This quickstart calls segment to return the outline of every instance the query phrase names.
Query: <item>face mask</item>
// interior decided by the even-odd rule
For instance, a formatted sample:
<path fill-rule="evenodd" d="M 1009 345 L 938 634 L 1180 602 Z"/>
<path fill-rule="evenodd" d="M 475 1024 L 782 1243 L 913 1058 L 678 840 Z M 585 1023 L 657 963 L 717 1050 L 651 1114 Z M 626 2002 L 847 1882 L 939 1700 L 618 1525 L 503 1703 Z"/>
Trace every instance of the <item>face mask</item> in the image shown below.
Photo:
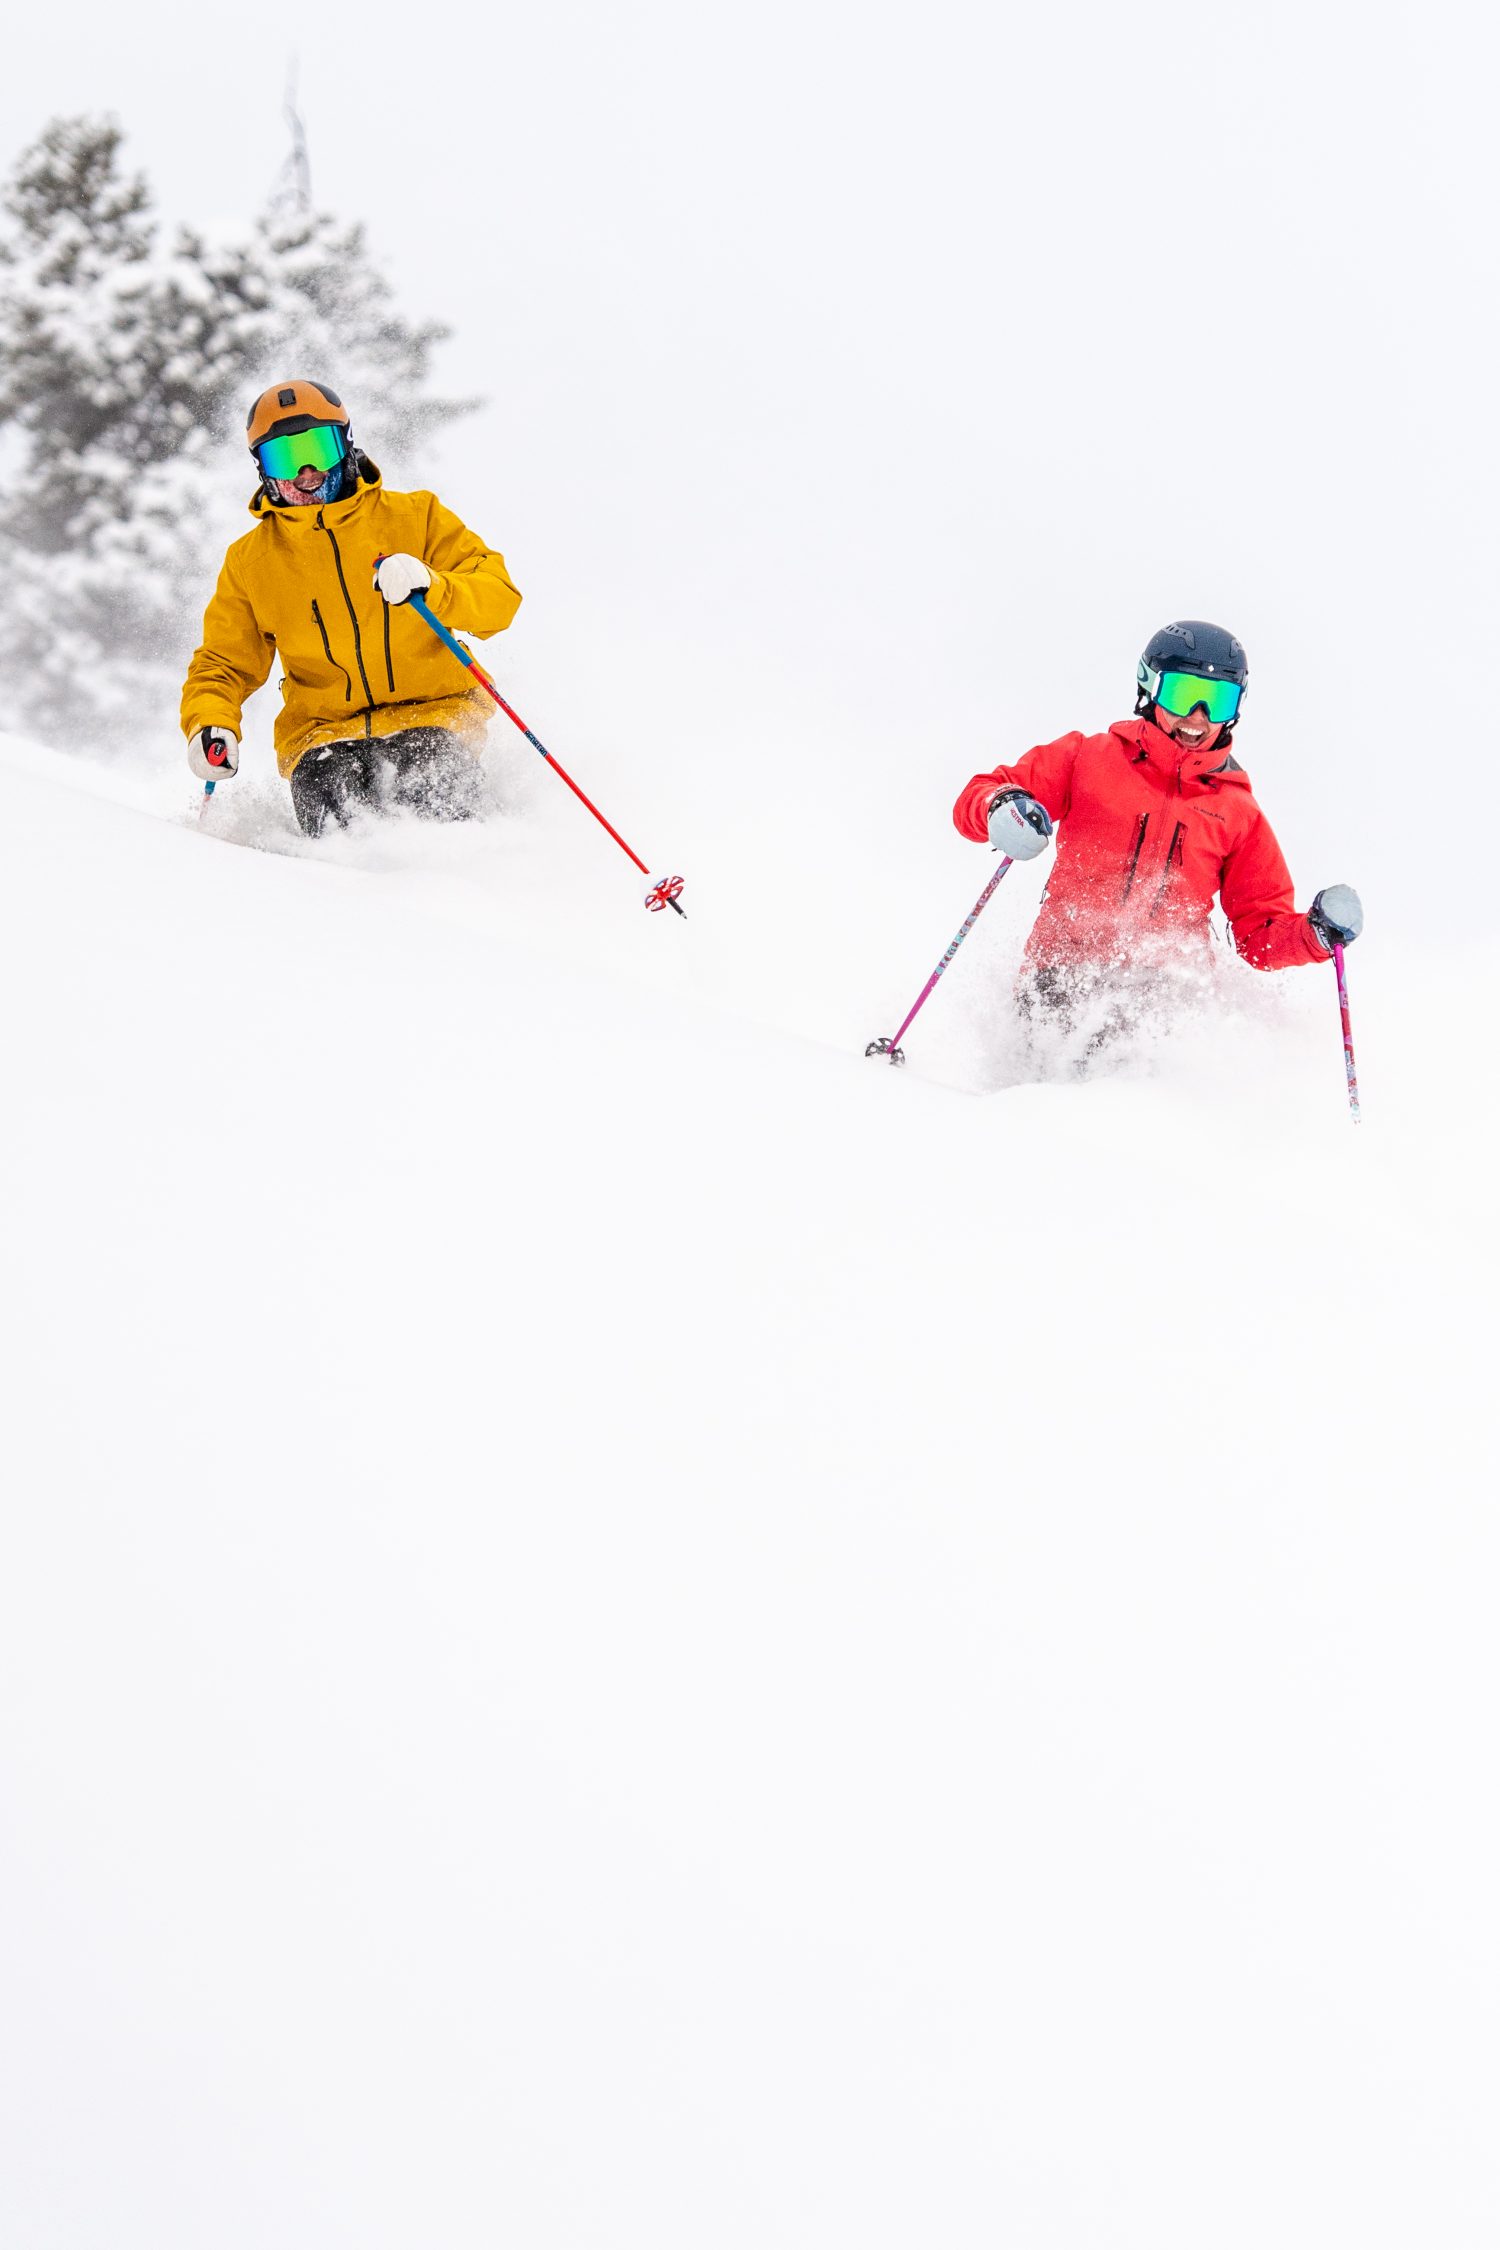
<path fill-rule="evenodd" d="M 300 489 L 294 480 L 275 479 L 275 488 L 283 501 L 290 505 L 320 505 L 337 498 L 342 490 L 343 478 L 343 463 L 339 462 L 311 491 Z"/>

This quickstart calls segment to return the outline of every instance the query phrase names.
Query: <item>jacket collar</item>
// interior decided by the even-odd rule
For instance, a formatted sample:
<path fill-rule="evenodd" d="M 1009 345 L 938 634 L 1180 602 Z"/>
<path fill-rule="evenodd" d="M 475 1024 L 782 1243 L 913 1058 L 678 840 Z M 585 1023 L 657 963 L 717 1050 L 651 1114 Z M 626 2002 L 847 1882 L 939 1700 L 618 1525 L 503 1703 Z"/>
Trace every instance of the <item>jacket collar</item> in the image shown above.
<path fill-rule="evenodd" d="M 1207 749 L 1181 752 L 1175 741 L 1148 719 L 1136 718 L 1113 723 L 1108 732 L 1120 741 L 1131 764 L 1146 763 L 1165 780 L 1175 783 L 1185 793 L 1213 793 L 1224 786 L 1250 788 L 1249 777 L 1233 756 L 1232 741 L 1221 736 Z"/>

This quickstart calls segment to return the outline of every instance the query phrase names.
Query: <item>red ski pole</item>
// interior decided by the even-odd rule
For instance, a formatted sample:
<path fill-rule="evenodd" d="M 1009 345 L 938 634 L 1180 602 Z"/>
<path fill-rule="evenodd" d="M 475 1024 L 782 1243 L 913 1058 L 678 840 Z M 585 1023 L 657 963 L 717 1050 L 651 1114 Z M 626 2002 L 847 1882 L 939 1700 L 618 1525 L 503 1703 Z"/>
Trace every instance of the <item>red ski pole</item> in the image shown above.
<path fill-rule="evenodd" d="M 1341 1017 L 1348 1096 L 1351 1119 L 1357 1125 L 1361 1120 L 1345 972 L 1343 944 L 1334 943 L 1333 952 Z"/>
<path fill-rule="evenodd" d="M 472 675 L 646 878 L 648 887 L 644 903 L 650 911 L 659 911 L 666 906 L 685 919 L 679 900 L 685 881 L 679 874 L 657 878 L 499 692 L 497 686 L 468 649 L 439 621 L 418 592 L 409 595 L 407 603 Z M 377 567 L 384 557 L 376 557 Z"/>

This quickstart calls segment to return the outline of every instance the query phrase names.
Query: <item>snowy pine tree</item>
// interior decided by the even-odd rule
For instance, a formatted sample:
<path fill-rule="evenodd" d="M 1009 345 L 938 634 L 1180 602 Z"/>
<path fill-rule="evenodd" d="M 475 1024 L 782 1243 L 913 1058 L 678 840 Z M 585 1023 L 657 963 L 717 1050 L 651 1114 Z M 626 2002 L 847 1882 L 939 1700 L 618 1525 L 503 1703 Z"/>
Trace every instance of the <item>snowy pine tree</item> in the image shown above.
<path fill-rule="evenodd" d="M 216 255 L 190 234 L 162 253 L 145 181 L 122 170 L 118 127 L 95 120 L 58 120 L 22 159 L 4 203 L 14 227 L 0 245 L 0 416 L 7 458 L 0 512 L 0 557 L 9 599 L 0 670 L 5 713 L 59 740 L 94 743 L 163 709 L 167 673 L 180 654 L 188 588 L 201 582 L 207 544 L 220 512 L 203 504 L 202 488 L 267 328 L 268 286 L 243 251 Z"/>
<path fill-rule="evenodd" d="M 0 641 L 0 709 L 53 741 L 97 746 L 154 731 L 175 732 L 177 693 L 224 547 L 243 527 L 256 482 L 242 434 L 249 400 L 278 376 L 312 374 L 352 402 L 358 439 L 375 454 L 389 441 L 409 475 L 412 447 L 466 406 L 427 395 L 429 356 L 444 330 L 413 327 L 400 316 L 362 235 L 278 198 L 252 244 L 217 246 L 186 229 L 164 248 L 145 179 L 124 171 L 118 126 L 86 118 L 55 120 L 20 161 L 3 203 L 12 225 L 0 238 L 0 568 L 7 591 L 5 631 Z"/>
<path fill-rule="evenodd" d="M 451 331 L 436 323 L 415 328 L 398 312 L 390 285 L 372 261 L 362 225 L 340 226 L 332 217 L 302 209 L 283 196 L 266 213 L 263 235 L 266 273 L 273 301 L 273 329 L 266 381 L 279 374 L 306 375 L 330 384 L 352 410 L 356 442 L 384 466 L 399 455 L 403 483 L 424 441 L 454 418 L 472 410 L 476 402 L 437 399 L 429 393 L 431 355 Z"/>

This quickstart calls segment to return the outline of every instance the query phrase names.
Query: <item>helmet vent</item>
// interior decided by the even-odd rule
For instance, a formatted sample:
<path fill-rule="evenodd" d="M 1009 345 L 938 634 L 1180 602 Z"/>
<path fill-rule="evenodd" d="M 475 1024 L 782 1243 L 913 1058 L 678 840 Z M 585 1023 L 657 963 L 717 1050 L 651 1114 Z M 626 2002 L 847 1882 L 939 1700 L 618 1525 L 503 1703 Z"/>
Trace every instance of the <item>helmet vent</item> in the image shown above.
<path fill-rule="evenodd" d="M 283 406 L 292 406 L 296 404 L 296 394 L 294 389 L 284 388 L 278 394 L 278 403 Z"/>

